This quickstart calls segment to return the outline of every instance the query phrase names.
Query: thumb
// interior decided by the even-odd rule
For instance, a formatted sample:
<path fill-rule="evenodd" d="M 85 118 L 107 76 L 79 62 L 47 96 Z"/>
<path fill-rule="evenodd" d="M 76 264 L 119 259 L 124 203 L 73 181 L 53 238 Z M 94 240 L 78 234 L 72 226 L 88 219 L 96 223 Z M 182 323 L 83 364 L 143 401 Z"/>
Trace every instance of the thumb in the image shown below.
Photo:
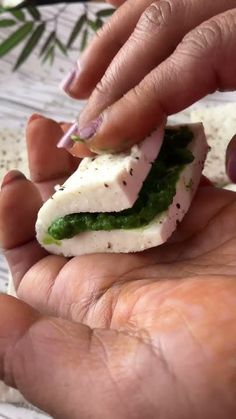
<path fill-rule="evenodd" d="M 114 152 L 124 149 L 133 144 L 140 141 L 154 129 L 163 122 L 166 116 L 180 111 L 206 95 L 218 89 L 223 90 L 234 89 L 236 85 L 235 77 L 236 67 L 236 62 L 233 58 L 235 49 L 236 35 L 236 10 L 230 10 L 205 22 L 189 33 L 179 45 L 173 54 L 143 79 L 140 84 L 130 91 L 122 98 L 116 102 L 93 120 L 89 120 L 92 110 L 88 108 L 81 116 L 80 123 L 80 136 L 86 143 L 90 150 L 100 152 L 109 150 Z"/>
<path fill-rule="evenodd" d="M 56 418 L 70 419 L 94 417 L 98 418 L 123 417 L 123 411 L 112 380 L 108 375 L 105 364 L 103 353 L 104 349 L 100 343 L 100 333 L 97 331 L 97 338 L 88 327 L 71 323 L 64 320 L 43 317 L 30 307 L 18 300 L 8 296 L 0 295 L 0 379 L 9 385 L 18 389 L 27 400 Z M 111 407 L 120 413 L 114 416 Z M 103 416 L 101 411 L 103 404 L 106 408 Z"/>

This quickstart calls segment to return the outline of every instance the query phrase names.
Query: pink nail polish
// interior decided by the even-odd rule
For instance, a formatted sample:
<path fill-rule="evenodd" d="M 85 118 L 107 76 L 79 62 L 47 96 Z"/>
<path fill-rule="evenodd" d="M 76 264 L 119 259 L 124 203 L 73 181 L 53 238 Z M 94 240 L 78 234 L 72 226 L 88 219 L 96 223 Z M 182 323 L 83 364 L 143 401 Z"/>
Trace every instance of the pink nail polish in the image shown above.
<path fill-rule="evenodd" d="M 80 71 L 80 69 L 79 64 L 76 64 L 74 68 L 68 73 L 62 81 L 59 86 L 60 89 L 67 93 L 69 92 L 69 89 L 74 80 L 78 75 Z"/>
<path fill-rule="evenodd" d="M 82 140 L 87 140 L 94 136 L 96 132 L 97 132 L 101 125 L 103 120 L 101 114 L 100 116 L 92 121 L 86 126 L 82 128 L 79 129 L 79 135 Z"/>
<path fill-rule="evenodd" d="M 57 148 L 63 148 L 68 149 L 73 147 L 74 143 L 71 137 L 74 135 L 79 135 L 79 129 L 78 124 L 76 121 L 71 127 L 65 134 L 58 143 L 57 146 Z"/>

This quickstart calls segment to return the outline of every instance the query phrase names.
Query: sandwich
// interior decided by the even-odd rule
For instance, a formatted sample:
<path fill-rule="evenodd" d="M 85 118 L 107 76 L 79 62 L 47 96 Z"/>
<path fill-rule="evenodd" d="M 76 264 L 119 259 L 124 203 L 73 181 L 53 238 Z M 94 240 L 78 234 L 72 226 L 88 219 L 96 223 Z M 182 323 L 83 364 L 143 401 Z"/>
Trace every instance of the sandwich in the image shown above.
<path fill-rule="evenodd" d="M 48 252 L 69 257 L 86 254 L 97 253 L 122 253 L 139 252 L 163 244 L 171 235 L 190 207 L 193 198 L 199 184 L 208 149 L 203 127 L 201 123 L 168 127 L 160 127 L 142 142 L 125 152 L 117 154 L 105 154 L 83 159 L 78 166 L 77 170 L 69 177 L 63 185 L 57 185 L 55 192 L 39 211 L 36 226 L 37 240 Z"/>

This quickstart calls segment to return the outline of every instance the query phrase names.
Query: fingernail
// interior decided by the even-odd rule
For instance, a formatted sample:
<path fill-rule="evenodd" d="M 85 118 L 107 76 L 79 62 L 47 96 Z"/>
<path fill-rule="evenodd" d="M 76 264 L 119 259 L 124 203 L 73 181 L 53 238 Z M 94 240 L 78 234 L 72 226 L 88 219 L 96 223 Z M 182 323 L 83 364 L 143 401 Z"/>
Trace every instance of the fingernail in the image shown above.
<path fill-rule="evenodd" d="M 82 128 L 79 128 L 79 135 L 82 140 L 87 140 L 94 136 L 100 127 L 103 121 L 103 119 L 101 115 L 100 116 L 92 121 L 86 126 Z"/>
<path fill-rule="evenodd" d="M 17 170 L 14 170 L 7 172 L 2 181 L 1 188 L 2 190 L 6 185 L 10 185 L 8 184 L 12 183 L 17 180 L 22 180 L 27 178 L 24 175 L 24 174 Z"/>
<path fill-rule="evenodd" d="M 79 75 L 80 69 L 79 63 L 77 63 L 73 69 L 68 73 L 62 81 L 59 86 L 60 89 L 67 93 L 69 93 L 69 90 L 71 85 L 76 77 Z"/>
<path fill-rule="evenodd" d="M 57 145 L 57 148 L 63 148 L 68 149 L 73 147 L 74 143 L 72 139 L 72 136 L 75 135 L 79 136 L 79 129 L 78 124 L 76 121 L 71 127 L 60 140 Z"/>
<path fill-rule="evenodd" d="M 236 183 L 236 155 L 231 155 L 227 163 L 227 173 L 232 182 Z"/>
<path fill-rule="evenodd" d="M 35 120 L 39 119 L 43 119 L 43 116 L 39 114 L 35 113 L 33 114 L 32 114 L 28 120 L 28 125 Z"/>

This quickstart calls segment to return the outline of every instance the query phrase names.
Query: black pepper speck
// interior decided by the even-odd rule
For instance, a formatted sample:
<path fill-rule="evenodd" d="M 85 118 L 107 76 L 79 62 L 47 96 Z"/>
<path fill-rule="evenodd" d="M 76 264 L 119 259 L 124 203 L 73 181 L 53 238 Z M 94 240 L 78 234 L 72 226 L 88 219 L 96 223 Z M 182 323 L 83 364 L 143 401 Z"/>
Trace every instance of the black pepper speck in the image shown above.
<path fill-rule="evenodd" d="M 124 186 L 127 186 L 127 182 L 125 181 L 122 182 Z"/>

